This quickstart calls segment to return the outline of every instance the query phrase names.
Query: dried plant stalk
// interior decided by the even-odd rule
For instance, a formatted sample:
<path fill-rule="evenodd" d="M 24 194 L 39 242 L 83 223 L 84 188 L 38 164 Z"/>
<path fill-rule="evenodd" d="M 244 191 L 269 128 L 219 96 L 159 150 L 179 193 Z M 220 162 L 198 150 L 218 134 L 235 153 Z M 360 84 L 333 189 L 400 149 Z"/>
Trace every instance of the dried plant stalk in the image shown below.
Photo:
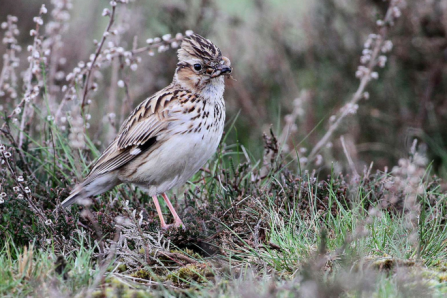
<path fill-rule="evenodd" d="M 376 66 L 384 67 L 386 60 L 386 56 L 379 56 L 381 52 L 385 53 L 391 50 L 392 46 L 392 42 L 386 39 L 389 29 L 400 15 L 399 7 L 403 1 L 401 0 L 391 0 L 383 22 L 382 20 L 377 21 L 377 26 L 379 27 L 378 34 L 370 35 L 366 44 L 360 61 L 367 66 L 359 66 L 356 76 L 360 78 L 360 83 L 356 91 L 349 102 L 346 103 L 339 111 L 337 116 L 332 116 L 330 119 L 331 123 L 326 133 L 313 148 L 308 157 L 308 163 L 312 162 L 320 151 L 329 141 L 334 133 L 339 127 L 346 116 L 355 113 L 358 107 L 358 102 L 363 98 L 368 98 L 369 94 L 365 90 L 372 79 L 378 79 L 378 73 L 373 71 Z M 369 49 L 373 43 L 373 50 Z"/>

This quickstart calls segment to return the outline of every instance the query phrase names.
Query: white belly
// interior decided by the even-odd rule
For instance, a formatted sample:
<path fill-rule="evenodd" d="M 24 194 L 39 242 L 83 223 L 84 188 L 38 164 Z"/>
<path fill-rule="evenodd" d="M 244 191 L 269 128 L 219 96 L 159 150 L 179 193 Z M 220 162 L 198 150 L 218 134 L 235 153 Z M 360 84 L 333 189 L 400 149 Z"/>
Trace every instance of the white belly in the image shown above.
<path fill-rule="evenodd" d="M 133 183 L 147 190 L 150 195 L 160 194 L 183 184 L 195 174 L 212 156 L 215 152 L 219 144 L 223 130 L 223 125 L 219 125 L 216 130 L 206 131 L 203 130 L 198 133 L 178 134 L 172 136 L 159 147 L 153 151 L 146 158 L 144 154 L 136 159 L 128 166 L 133 169 L 133 165 L 139 165 L 136 171 L 129 178 L 124 174 L 119 177 L 122 182 L 128 182 Z"/>

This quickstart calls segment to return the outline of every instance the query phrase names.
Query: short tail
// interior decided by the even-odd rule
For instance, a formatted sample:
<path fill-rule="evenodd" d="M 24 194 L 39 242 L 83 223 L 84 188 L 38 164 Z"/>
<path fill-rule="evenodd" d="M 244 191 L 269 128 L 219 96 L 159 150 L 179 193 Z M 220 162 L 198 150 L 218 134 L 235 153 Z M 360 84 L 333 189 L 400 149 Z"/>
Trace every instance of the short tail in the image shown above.
<path fill-rule="evenodd" d="M 71 193 L 61 204 L 65 208 L 70 206 L 75 203 L 88 203 L 84 202 L 87 198 L 95 196 L 103 193 L 107 191 L 116 186 L 119 182 L 116 174 L 112 173 L 108 173 L 100 176 L 89 177 L 82 183 L 76 186 Z"/>

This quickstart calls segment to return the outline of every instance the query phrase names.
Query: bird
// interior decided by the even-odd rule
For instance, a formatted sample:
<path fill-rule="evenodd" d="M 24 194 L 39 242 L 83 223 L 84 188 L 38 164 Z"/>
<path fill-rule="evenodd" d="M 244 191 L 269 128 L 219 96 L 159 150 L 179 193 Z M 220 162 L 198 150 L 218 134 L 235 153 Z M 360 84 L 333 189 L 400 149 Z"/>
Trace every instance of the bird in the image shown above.
<path fill-rule="evenodd" d="M 210 159 L 217 149 L 223 133 L 225 121 L 225 103 L 223 95 L 225 88 L 225 78 L 230 77 L 233 70 L 230 59 L 222 55 L 221 50 L 208 39 L 194 33 L 184 38 L 177 52 L 178 60 L 172 82 L 168 86 L 141 102 L 130 114 L 121 126 L 115 138 L 92 166 L 90 172 L 83 181 L 75 187 L 70 194 L 61 204 L 65 208 L 75 203 L 81 203 L 87 199 L 101 194 L 123 183 L 136 185 L 151 196 L 160 220 L 161 228 L 165 230 L 174 227 L 185 227 L 165 192 L 185 183 Z M 166 224 L 158 200 L 158 195 L 162 196 L 174 219 L 174 224 Z"/>

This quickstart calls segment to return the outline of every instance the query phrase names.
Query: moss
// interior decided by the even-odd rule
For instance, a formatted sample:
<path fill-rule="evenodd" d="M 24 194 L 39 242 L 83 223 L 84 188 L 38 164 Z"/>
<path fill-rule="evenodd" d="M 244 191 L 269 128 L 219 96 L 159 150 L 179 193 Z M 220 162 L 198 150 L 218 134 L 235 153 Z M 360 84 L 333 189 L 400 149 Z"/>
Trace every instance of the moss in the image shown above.
<path fill-rule="evenodd" d="M 126 264 L 122 264 L 118 266 L 117 271 L 121 273 L 122 272 L 126 271 L 127 269 L 127 268 Z"/>
<path fill-rule="evenodd" d="M 159 276 L 155 273 L 144 269 L 141 269 L 137 271 L 132 273 L 131 276 L 134 277 L 147 280 L 163 280 L 163 277 Z"/>
<path fill-rule="evenodd" d="M 446 283 L 447 281 L 447 273 L 442 271 L 434 270 L 424 270 L 422 273 L 423 278 L 424 278 L 431 281 L 435 281 L 438 283 Z"/>
<path fill-rule="evenodd" d="M 210 269 L 210 267 L 206 264 L 201 264 L 198 263 L 194 264 L 189 264 L 167 275 L 165 279 L 170 280 L 175 283 L 191 282 L 193 281 L 201 283 L 206 283 L 206 282 L 214 280 L 214 273 Z"/>
<path fill-rule="evenodd" d="M 447 282 L 447 273 L 440 273 L 438 276 L 440 282 Z"/>
<path fill-rule="evenodd" d="M 372 267 L 379 270 L 389 270 L 393 268 L 395 264 L 395 263 L 394 259 L 390 258 L 382 258 L 377 260 L 376 260 L 372 263 Z"/>
<path fill-rule="evenodd" d="M 100 291 L 95 291 L 92 296 L 92 297 L 96 298 L 113 297 L 134 298 L 153 297 L 151 294 L 143 290 L 131 289 L 128 285 L 124 284 L 118 279 L 112 277 L 106 280 L 109 286 L 104 289 Z"/>
<path fill-rule="evenodd" d="M 95 291 L 92 296 L 94 298 L 112 298 L 116 297 L 129 298 L 143 298 L 154 297 L 151 294 L 142 290 L 137 290 L 126 288 L 125 289 L 122 285 L 121 287 L 109 287 L 101 291 Z"/>
<path fill-rule="evenodd" d="M 106 280 L 112 287 L 121 288 L 128 288 L 128 286 L 124 284 L 118 279 L 114 277 L 109 277 L 111 278 L 107 278 Z"/>
<path fill-rule="evenodd" d="M 392 269 L 396 266 L 405 267 L 411 267 L 416 265 L 415 261 L 411 260 L 406 260 L 398 259 L 390 257 L 383 257 L 385 258 L 372 259 L 370 264 L 374 269 L 381 270 L 385 270 L 387 271 Z"/>
<path fill-rule="evenodd" d="M 424 279 L 431 280 L 437 280 L 437 272 L 432 270 L 423 270 L 421 273 L 421 275 Z"/>

